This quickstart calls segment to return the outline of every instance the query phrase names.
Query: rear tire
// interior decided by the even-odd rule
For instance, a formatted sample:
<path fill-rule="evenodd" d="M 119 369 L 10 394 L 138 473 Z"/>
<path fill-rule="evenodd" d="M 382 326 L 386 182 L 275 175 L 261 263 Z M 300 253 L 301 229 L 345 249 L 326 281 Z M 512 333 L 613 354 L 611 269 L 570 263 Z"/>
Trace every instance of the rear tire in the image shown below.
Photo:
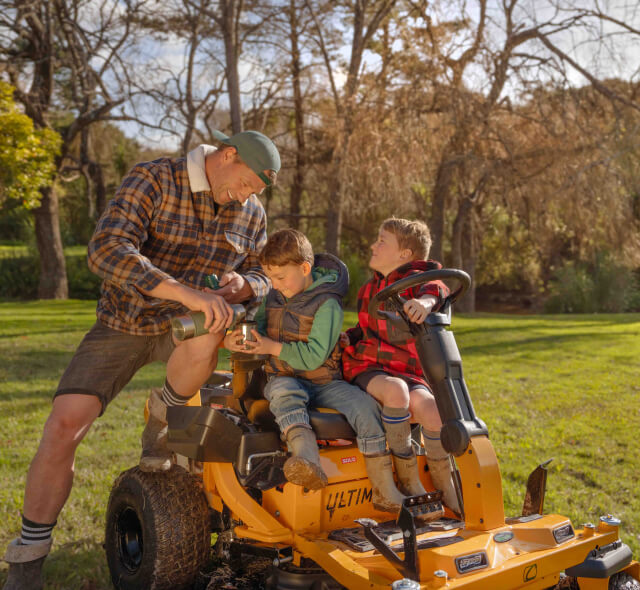
<path fill-rule="evenodd" d="M 117 590 L 186 590 L 193 587 L 199 574 L 209 561 L 211 540 L 209 508 L 199 480 L 180 467 L 174 465 L 168 472 L 145 473 L 136 466 L 122 473 L 114 482 L 107 509 L 105 543 L 107 560 L 113 584 Z"/>
<path fill-rule="evenodd" d="M 618 573 L 610 578 L 609 585 L 609 590 L 640 590 L 640 582 L 634 579 L 633 577 L 626 573 Z"/>

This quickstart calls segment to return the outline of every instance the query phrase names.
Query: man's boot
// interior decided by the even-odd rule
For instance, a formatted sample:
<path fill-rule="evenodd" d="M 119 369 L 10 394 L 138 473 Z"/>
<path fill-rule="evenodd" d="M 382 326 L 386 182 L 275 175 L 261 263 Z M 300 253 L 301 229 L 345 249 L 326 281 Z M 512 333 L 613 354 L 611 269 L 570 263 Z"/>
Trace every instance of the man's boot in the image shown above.
<path fill-rule="evenodd" d="M 372 488 L 372 502 L 375 509 L 396 514 L 400 511 L 401 505 L 405 497 L 400 492 L 396 486 L 393 476 L 391 456 L 389 453 L 374 455 L 364 455 L 366 469 Z"/>
<path fill-rule="evenodd" d="M 142 444 L 142 452 L 139 465 L 141 470 L 146 472 L 159 471 L 168 471 L 171 467 L 173 458 L 173 454 L 167 447 L 167 405 L 162 401 L 159 389 L 153 389 L 148 401 L 149 417 L 141 438 Z"/>
<path fill-rule="evenodd" d="M 43 563 L 50 550 L 52 543 L 51 538 L 47 543 L 31 545 L 23 545 L 18 538 L 11 542 L 7 548 L 4 560 L 9 563 L 8 577 L 2 590 L 42 590 L 43 586 L 42 577 L 42 569 Z"/>
<path fill-rule="evenodd" d="M 309 425 L 301 424 L 289 429 L 286 435 L 286 441 L 292 456 L 284 463 L 284 473 L 288 481 L 311 490 L 318 490 L 328 485 L 328 479 L 321 466 L 315 433 Z"/>
<path fill-rule="evenodd" d="M 423 430 L 423 438 L 427 461 L 432 481 L 435 488 L 442 491 L 443 495 L 443 502 L 449 509 L 458 514 L 462 513 L 461 512 L 456 491 L 453 480 L 452 468 L 449 454 L 444 450 L 438 433 Z"/>
<path fill-rule="evenodd" d="M 424 495 L 426 492 L 419 477 L 419 474 L 416 455 L 412 450 L 410 455 L 404 457 L 393 454 L 393 461 L 398 481 L 398 487 L 403 494 L 410 496 Z"/>

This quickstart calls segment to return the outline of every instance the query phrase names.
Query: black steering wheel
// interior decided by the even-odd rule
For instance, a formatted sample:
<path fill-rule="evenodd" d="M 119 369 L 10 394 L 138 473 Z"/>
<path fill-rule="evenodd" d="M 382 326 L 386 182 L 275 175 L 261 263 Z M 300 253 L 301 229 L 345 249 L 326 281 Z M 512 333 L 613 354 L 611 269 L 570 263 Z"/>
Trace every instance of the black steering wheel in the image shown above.
<path fill-rule="evenodd" d="M 399 314 L 404 315 L 402 308 L 406 300 L 398 294 L 412 287 L 436 280 L 455 279 L 461 284 L 447 296 L 438 309 L 443 311 L 461 297 L 469 288 L 471 284 L 471 278 L 466 272 L 456 269 L 438 269 L 423 272 L 401 279 L 378 292 L 370 301 L 368 307 L 369 315 L 376 319 L 395 319 L 398 315 L 378 309 L 384 302 L 390 299 L 394 302 Z"/>

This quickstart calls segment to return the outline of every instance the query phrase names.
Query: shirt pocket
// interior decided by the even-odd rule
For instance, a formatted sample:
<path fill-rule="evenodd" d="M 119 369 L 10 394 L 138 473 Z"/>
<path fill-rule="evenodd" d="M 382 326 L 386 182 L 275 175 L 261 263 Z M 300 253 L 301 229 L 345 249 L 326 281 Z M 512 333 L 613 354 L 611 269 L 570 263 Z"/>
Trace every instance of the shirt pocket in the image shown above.
<path fill-rule="evenodd" d="M 234 231 L 226 230 L 224 233 L 226 241 L 230 244 L 236 254 L 240 256 L 244 259 L 250 252 L 255 250 L 255 240 L 243 234 Z"/>

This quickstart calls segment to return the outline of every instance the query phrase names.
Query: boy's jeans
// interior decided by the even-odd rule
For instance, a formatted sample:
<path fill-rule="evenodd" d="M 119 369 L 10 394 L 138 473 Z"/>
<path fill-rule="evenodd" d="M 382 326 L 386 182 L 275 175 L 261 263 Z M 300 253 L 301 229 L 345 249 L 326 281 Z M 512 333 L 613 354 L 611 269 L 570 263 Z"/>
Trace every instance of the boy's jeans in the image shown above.
<path fill-rule="evenodd" d="M 265 397 L 270 403 L 270 409 L 283 433 L 292 424 L 310 424 L 306 406 L 332 408 L 343 414 L 356 433 L 358 447 L 365 456 L 386 452 L 386 439 L 381 421 L 379 408 L 374 398 L 356 386 L 351 385 L 343 380 L 335 380 L 325 384 L 317 384 L 304 379 L 284 376 L 277 376 L 270 379 L 264 390 Z"/>

